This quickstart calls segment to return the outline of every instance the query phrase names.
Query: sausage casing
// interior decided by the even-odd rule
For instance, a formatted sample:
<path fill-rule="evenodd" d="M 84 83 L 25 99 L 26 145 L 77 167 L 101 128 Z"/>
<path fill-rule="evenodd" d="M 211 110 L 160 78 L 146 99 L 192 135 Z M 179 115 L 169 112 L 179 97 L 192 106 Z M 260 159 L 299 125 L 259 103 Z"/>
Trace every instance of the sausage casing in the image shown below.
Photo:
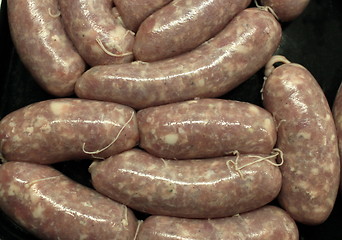
<path fill-rule="evenodd" d="M 225 217 L 252 210 L 265 205 L 275 199 L 281 188 L 281 174 L 274 161 L 276 155 L 242 155 L 217 158 L 179 161 L 157 158 L 141 150 L 134 149 L 111 157 L 103 161 L 94 162 L 89 169 L 92 176 L 92 183 L 96 190 L 114 200 L 124 204 L 133 209 L 151 214 L 191 218 L 212 218 Z"/>
<path fill-rule="evenodd" d="M 148 62 L 160 60 L 167 58 L 173 57 L 186 52 L 192 50 L 204 42 L 213 37 L 224 28 L 231 19 L 250 4 L 251 0 L 175 0 L 157 11 L 144 20 L 138 29 L 133 49 L 134 55 L 137 60 Z"/>
<path fill-rule="evenodd" d="M 312 225 L 324 222 L 330 214 L 333 208 L 336 198 L 340 176 L 340 165 L 336 133 L 335 127 L 332 114 L 324 93 L 316 80 L 307 69 L 298 64 L 286 63 L 274 69 L 267 79 L 263 91 L 264 107 L 273 114 L 278 126 L 278 134 L 277 147 L 283 151 L 284 155 L 284 163 L 281 169 L 283 177 L 282 189 L 278 198 L 280 203 L 290 214 L 296 221 Z"/>
<path fill-rule="evenodd" d="M 134 38 L 134 34 L 126 29 L 112 17 L 112 0 L 98 0 L 94 1 L 90 0 L 59 0 L 60 4 L 62 17 L 66 31 L 70 37 L 78 51 L 85 61 L 91 66 L 109 64 L 117 64 L 125 62 L 129 62 L 133 60 L 133 53 L 132 53 Z"/>
<path fill-rule="evenodd" d="M 69 179 L 58 171 L 49 166 L 23 162 L 8 162 L 0 166 L 0 207 L 3 211 L 20 225 L 40 238 L 48 240 L 68 240 L 119 239 L 124 240 L 133 239 L 137 226 L 137 221 L 132 211 L 122 204 L 117 203 L 90 189 Z"/>
<path fill-rule="evenodd" d="M 118 66 L 96 66 L 87 71 L 78 79 L 75 89 L 77 96 L 83 98 L 117 102 L 138 109 L 174 102 L 193 99 L 197 97 L 217 97 L 222 95 L 234 88 L 246 80 L 266 64 L 278 46 L 281 38 L 281 28 L 278 21 L 268 12 L 252 8 L 244 10 L 239 14 L 217 35 L 212 39 L 190 52 L 167 60 L 149 63 L 135 62 Z"/>
<path fill-rule="evenodd" d="M 59 15 L 59 8 L 57 0 L 13 0 L 7 1 L 8 9 L 9 26 L 13 42 L 19 55 L 21 60 L 37 82 L 41 87 L 51 94 L 58 96 L 69 96 L 73 94 L 76 80 L 85 70 L 85 63 L 75 49 L 71 41 L 68 37 L 65 31 Z"/>
<path fill-rule="evenodd" d="M 9 161 L 26 161 L 47 164 L 63 161 L 96 157 L 100 157 L 104 158 L 131 148 L 137 144 L 138 140 L 138 133 L 136 119 L 134 110 L 130 108 L 119 104 L 79 99 L 53 99 L 32 104 L 11 113 L 4 117 L 0 123 L 0 152 L 3 158 Z"/>
<path fill-rule="evenodd" d="M 140 139 L 140 147 L 155 156 L 171 159 L 205 158 L 222 156 L 236 150 L 242 153 L 254 153 L 269 154 L 272 150 L 276 141 L 276 129 L 274 121 L 271 114 L 264 109 L 251 103 L 219 99 L 200 99 L 196 100 L 188 101 L 147 108 L 138 111 L 137 116 Z"/>
<path fill-rule="evenodd" d="M 162 216 L 152 216 L 148 218 L 141 224 L 139 234 L 138 232 L 137 240 L 167 240 L 172 239 L 221 240 L 223 239 L 228 240 L 245 239 L 252 240 L 276 240 L 280 239 L 285 240 L 298 240 L 299 238 L 298 228 L 293 220 L 286 212 L 279 208 L 272 206 L 265 206 L 265 207 L 246 213 L 227 218 L 211 219 L 206 220 L 202 219 L 191 219 Z"/>

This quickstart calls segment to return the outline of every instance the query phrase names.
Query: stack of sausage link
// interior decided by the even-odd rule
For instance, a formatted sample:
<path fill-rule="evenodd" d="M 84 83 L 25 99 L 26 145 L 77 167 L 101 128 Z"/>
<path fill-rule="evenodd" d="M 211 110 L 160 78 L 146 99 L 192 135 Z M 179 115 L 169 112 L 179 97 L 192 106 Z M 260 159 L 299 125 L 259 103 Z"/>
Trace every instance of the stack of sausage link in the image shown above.
<path fill-rule="evenodd" d="M 285 21 L 294 20 L 304 9 L 309 1 L 272 1 L 260 1 L 267 7 L 249 8 L 250 0 L 154 1 L 150 4 L 140 1 L 114 0 L 114 8 L 111 0 L 91 1 L 36 1 L 10 0 L 8 4 L 9 23 L 14 44 L 23 62 L 41 86 L 54 96 L 67 97 L 74 93 L 80 98 L 61 98 L 35 103 L 7 115 L 0 122 L 0 156 L 4 162 L 0 167 L 0 208 L 19 224 L 42 239 L 290 239 L 299 239 L 296 221 L 311 225 L 322 223 L 327 219 L 334 205 L 340 180 L 340 164 L 337 135 L 333 116 L 323 93 L 313 76 L 304 67 L 289 62 L 285 57 L 273 56 L 281 40 L 281 26 L 276 18 Z M 253 104 L 218 98 L 249 78 L 265 65 L 265 82 L 262 92 L 265 109 Z M 80 159 L 94 159 L 89 169 L 94 189 L 90 189 L 71 180 L 48 164 Z M 337 99 L 334 109 L 338 137 L 342 137 L 342 109 Z M 140 222 L 131 209 L 153 215 Z M 277 197 L 282 208 L 269 205 Z M 283 62 L 281 66 L 275 68 L 275 62 Z"/>

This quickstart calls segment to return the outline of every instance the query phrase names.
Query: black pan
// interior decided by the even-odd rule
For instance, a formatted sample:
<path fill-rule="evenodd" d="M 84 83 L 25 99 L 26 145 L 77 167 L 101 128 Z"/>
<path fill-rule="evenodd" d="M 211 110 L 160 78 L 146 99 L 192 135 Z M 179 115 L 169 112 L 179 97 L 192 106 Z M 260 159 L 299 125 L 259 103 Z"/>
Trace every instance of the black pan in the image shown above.
<path fill-rule="evenodd" d="M 283 38 L 277 54 L 285 55 L 290 61 L 302 64 L 313 74 L 326 94 L 330 107 L 332 105 L 342 78 L 342 4 L 340 0 L 311 0 L 310 4 L 302 15 L 292 22 L 283 24 Z M 2 0 L 0 16 L 0 60 L 0 118 L 17 109 L 32 103 L 54 97 L 45 92 L 38 86 L 22 64 L 12 44 L 8 27 L 6 8 L 6 0 Z M 342 239 L 342 199 L 339 195 L 332 213 L 326 222 L 318 226 L 305 226 L 299 223 L 300 240 L 337 240 Z M 263 74 L 262 69 L 247 81 L 222 98 L 233 99 L 254 103 L 261 106 L 260 90 L 263 82 Z M 56 164 L 54 166 L 68 176 L 85 185 L 91 187 L 90 177 L 87 171 L 90 161 L 74 161 Z M 0 240 L 36 240 L 33 236 L 16 224 L 0 211 Z M 144 219 L 146 215 L 137 213 L 138 218 Z"/>

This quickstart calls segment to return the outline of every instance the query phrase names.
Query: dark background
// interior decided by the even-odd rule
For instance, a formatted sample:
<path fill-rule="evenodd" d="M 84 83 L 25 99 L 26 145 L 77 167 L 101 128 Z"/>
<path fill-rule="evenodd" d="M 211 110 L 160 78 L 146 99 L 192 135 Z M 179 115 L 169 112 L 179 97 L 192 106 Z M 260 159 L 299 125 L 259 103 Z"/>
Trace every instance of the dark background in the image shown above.
<path fill-rule="evenodd" d="M 311 0 L 310 4 L 302 15 L 292 22 L 283 24 L 283 38 L 277 53 L 284 55 L 291 61 L 304 65 L 315 77 L 325 93 L 331 107 L 341 82 L 342 76 L 342 4 L 340 0 Z M 32 103 L 53 97 L 42 90 L 35 82 L 22 64 L 13 47 L 8 28 L 6 8 L 6 0 L 2 0 L 0 20 L 0 118 L 17 109 Z M 298 224 L 301 240 L 342 240 L 342 199 L 339 195 L 332 213 L 326 222 L 318 226 L 306 226 Z M 247 81 L 222 98 L 233 99 L 254 103 L 261 106 L 260 90 L 263 82 L 263 71 L 261 70 Z M 90 161 L 74 161 L 56 164 L 54 166 L 68 176 L 85 185 L 91 187 L 89 175 L 87 171 Z M 0 211 L 0 240 L 36 239 L 26 231 L 18 226 Z M 147 216 L 138 213 L 138 217 L 142 219 Z"/>

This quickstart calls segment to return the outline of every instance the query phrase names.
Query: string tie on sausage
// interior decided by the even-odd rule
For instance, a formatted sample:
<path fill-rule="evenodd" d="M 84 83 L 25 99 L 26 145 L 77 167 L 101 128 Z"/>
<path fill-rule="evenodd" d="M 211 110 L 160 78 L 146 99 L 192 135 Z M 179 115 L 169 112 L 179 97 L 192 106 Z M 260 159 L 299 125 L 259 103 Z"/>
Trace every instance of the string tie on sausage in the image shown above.
<path fill-rule="evenodd" d="M 279 55 L 274 55 L 267 63 L 265 66 L 264 76 L 263 80 L 264 80 L 261 90 L 260 90 L 262 102 L 264 99 L 263 94 L 265 85 L 268 78 L 271 75 L 275 68 L 274 64 L 279 63 L 287 64 L 291 63 L 290 61 L 283 56 Z"/>
<path fill-rule="evenodd" d="M 280 149 L 277 148 L 273 149 L 270 156 L 265 156 L 267 157 L 255 155 L 247 155 L 247 156 L 252 158 L 256 158 L 256 160 L 248 163 L 244 165 L 240 166 L 238 164 L 240 156 L 240 154 L 237 150 L 232 152 L 236 157 L 235 161 L 233 160 L 228 160 L 226 163 L 227 166 L 230 171 L 231 169 L 231 165 L 232 165 L 234 170 L 239 174 L 242 179 L 245 179 L 243 174 L 241 170 L 243 170 L 242 169 L 260 162 L 266 161 L 267 162 L 274 166 L 278 167 L 282 166 L 284 162 L 283 153 Z M 278 156 L 279 156 L 281 161 L 279 163 L 271 161 L 271 159 L 275 158 Z"/>
<path fill-rule="evenodd" d="M 167 166 L 168 168 L 167 160 L 163 159 L 165 158 L 160 158 L 163 162 L 166 168 Z"/>
<path fill-rule="evenodd" d="M 55 179 L 65 176 L 61 174 L 61 175 L 54 176 L 50 177 L 42 178 L 31 181 L 27 183 L 25 183 L 25 186 L 29 186 L 27 187 L 30 188 L 35 184 L 39 182 L 52 180 Z"/>
<path fill-rule="evenodd" d="M 133 240 L 136 240 L 140 229 L 140 227 L 143 222 L 143 220 L 138 220 L 138 223 L 137 228 L 135 232 L 135 234 Z"/>
<path fill-rule="evenodd" d="M 121 221 L 121 222 L 125 228 L 126 227 L 128 226 L 128 209 L 126 205 L 123 205 L 124 209 L 124 214 L 123 212 L 124 217 Z"/>
<path fill-rule="evenodd" d="M 51 8 L 48 8 L 48 12 L 50 16 L 54 18 L 58 18 L 61 14 L 61 12 L 57 10 L 55 14 L 53 14 Z"/>
<path fill-rule="evenodd" d="M 282 123 L 287 122 L 285 121 L 287 120 L 283 119 L 279 121 L 276 127 L 277 132 L 279 128 Z"/>
<path fill-rule="evenodd" d="M 270 76 L 274 70 L 275 69 L 274 65 L 277 63 L 280 63 L 287 64 L 291 63 L 288 59 L 281 55 L 274 55 L 267 63 L 265 66 L 265 72 L 264 74 L 266 78 Z"/>
<path fill-rule="evenodd" d="M 269 12 L 279 21 L 279 18 L 273 9 L 269 6 L 263 6 L 257 3 L 259 2 L 256 0 L 254 0 L 254 2 L 257 8 L 261 10 Z"/>
<path fill-rule="evenodd" d="M 95 155 L 100 153 L 106 150 L 114 144 L 120 136 L 122 132 L 132 120 L 134 116 L 135 112 L 133 111 L 129 119 L 122 127 L 119 131 L 116 136 L 112 141 L 111 143 L 110 143 L 106 146 L 101 149 L 94 151 L 89 151 L 85 150 L 85 144 L 87 143 L 83 143 L 82 150 L 83 152 L 92 156 L 93 158 L 98 159 L 105 159 L 100 157 L 95 156 Z"/>
<path fill-rule="evenodd" d="M 134 53 L 132 52 L 121 53 L 119 54 L 113 53 L 111 52 L 107 49 L 106 48 L 102 42 L 100 38 L 97 38 L 95 39 L 96 41 L 99 45 L 102 50 L 108 55 L 114 57 L 122 57 L 126 56 L 131 55 Z"/>

